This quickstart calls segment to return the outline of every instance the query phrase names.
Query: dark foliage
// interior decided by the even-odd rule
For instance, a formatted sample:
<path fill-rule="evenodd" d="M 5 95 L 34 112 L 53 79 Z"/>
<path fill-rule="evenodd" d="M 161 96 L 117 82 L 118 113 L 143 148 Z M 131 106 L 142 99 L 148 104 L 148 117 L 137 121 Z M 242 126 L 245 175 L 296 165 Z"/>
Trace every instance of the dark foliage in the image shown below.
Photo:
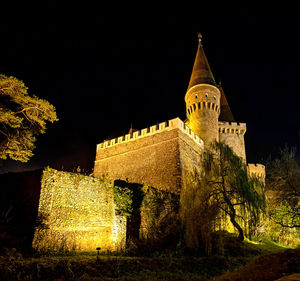
<path fill-rule="evenodd" d="M 7 247 L 17 248 L 24 253 L 31 252 L 31 245 L 34 232 L 34 228 L 36 224 L 38 205 L 40 193 L 40 183 L 42 172 L 40 169 L 35 171 L 19 173 L 9 173 L 0 175 L 1 188 L 0 189 L 0 213 L 7 214 L 8 218 L 0 220 L 0 233 L 1 237 L 0 242 L 0 251 Z"/>

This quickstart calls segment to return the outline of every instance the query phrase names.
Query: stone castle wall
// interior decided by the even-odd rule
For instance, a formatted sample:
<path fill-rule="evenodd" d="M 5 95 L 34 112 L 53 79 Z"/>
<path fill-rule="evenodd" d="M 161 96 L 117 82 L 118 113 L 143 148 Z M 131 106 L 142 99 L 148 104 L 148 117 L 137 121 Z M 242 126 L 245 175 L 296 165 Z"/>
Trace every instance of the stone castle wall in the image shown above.
<path fill-rule="evenodd" d="M 244 123 L 228 122 L 219 122 L 219 140 L 223 142 L 232 148 L 233 152 L 236 153 L 237 156 L 241 157 L 244 161 L 246 164 L 246 157 L 245 146 L 244 135 L 246 131 L 246 124 Z"/>
<path fill-rule="evenodd" d="M 203 142 L 178 118 L 176 118 L 164 123 L 133 133 L 133 135 L 129 135 L 108 141 L 98 145 L 94 171 L 94 177 L 100 177 L 107 174 L 113 179 L 121 179 L 142 184 L 153 186 L 159 189 L 178 193 L 181 187 L 182 167 L 192 167 L 203 148 Z"/>
<path fill-rule="evenodd" d="M 190 175 L 190 172 L 196 172 L 197 174 L 201 174 L 201 168 L 202 162 L 201 164 L 204 147 L 199 147 L 199 145 L 191 140 L 191 139 L 186 137 L 185 135 L 180 132 L 179 133 L 178 143 L 179 147 L 179 157 L 181 173 L 181 184 L 182 186 L 182 182 L 186 176 Z"/>
<path fill-rule="evenodd" d="M 250 176 L 252 176 L 256 177 L 262 181 L 263 182 L 265 182 L 266 173 L 265 168 L 265 166 L 261 164 L 248 164 L 248 172 Z"/>
<path fill-rule="evenodd" d="M 39 216 L 46 227 L 36 227 L 33 243 L 33 248 L 41 251 L 50 249 L 60 251 L 72 250 L 81 251 L 96 251 L 96 247 L 101 247 L 101 250 L 110 250 L 112 251 L 124 248 L 126 239 L 126 217 L 116 215 L 116 210 L 113 197 L 113 182 L 107 179 L 99 179 L 86 176 L 76 173 L 63 172 L 48 168 L 43 172 L 39 208 Z"/>

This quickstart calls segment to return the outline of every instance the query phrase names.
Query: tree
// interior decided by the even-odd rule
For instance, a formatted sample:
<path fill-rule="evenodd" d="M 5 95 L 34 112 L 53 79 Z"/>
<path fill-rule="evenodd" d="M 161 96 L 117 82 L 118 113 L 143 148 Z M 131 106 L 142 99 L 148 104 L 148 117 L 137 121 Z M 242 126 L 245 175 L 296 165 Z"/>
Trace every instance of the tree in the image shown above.
<path fill-rule="evenodd" d="M 239 234 L 238 238 L 242 241 L 244 240 L 244 231 L 239 222 L 239 220 L 246 220 L 246 216 L 250 216 L 250 220 L 254 225 L 258 222 L 260 213 L 264 208 L 264 194 L 260 191 L 263 184 L 258 179 L 252 178 L 248 175 L 247 168 L 242 159 L 235 154 L 229 146 L 221 142 L 216 142 L 211 145 L 211 150 L 205 153 L 203 168 L 205 172 L 205 179 L 210 191 L 210 197 L 217 202 L 217 208 L 221 211 L 228 215 L 233 226 L 235 227 Z"/>
<path fill-rule="evenodd" d="M 58 120 L 57 117 L 54 106 L 47 101 L 39 98 L 36 96 L 30 96 L 28 93 L 28 89 L 23 82 L 14 77 L 8 77 L 4 75 L 0 75 L 0 159 L 5 159 L 9 158 L 23 162 L 27 162 L 33 155 L 33 150 L 35 147 L 36 136 L 45 133 L 46 129 L 46 121 L 53 122 Z"/>
<path fill-rule="evenodd" d="M 186 171 L 183 177 L 183 185 L 180 196 L 180 216 L 185 245 L 188 248 L 195 251 L 201 251 L 208 255 L 212 252 L 214 247 L 220 243 L 218 236 L 213 234 L 220 219 L 224 221 L 224 215 L 229 218 L 232 225 L 238 230 L 240 240 L 244 240 L 244 231 L 240 222 L 245 221 L 247 225 L 251 224 L 253 226 L 259 222 L 261 212 L 264 211 L 265 202 L 264 200 L 263 183 L 255 178 L 251 178 L 248 174 L 247 168 L 243 160 L 239 157 L 226 145 L 220 142 L 214 142 L 210 150 L 203 153 L 201 166 L 193 171 Z"/>
<path fill-rule="evenodd" d="M 296 152 L 295 148 L 290 148 L 286 147 L 279 151 L 279 157 L 274 160 L 270 160 L 267 164 L 267 188 L 269 203 L 269 214 L 274 221 L 281 226 L 287 228 L 300 228 L 300 166 L 296 159 Z"/>
<path fill-rule="evenodd" d="M 212 238 L 212 234 L 214 230 L 214 226 L 218 213 L 217 202 L 213 200 L 210 194 L 211 190 L 209 186 L 205 183 L 204 176 L 205 173 L 202 173 L 196 170 L 187 172 L 184 177 L 183 186 L 180 196 L 180 216 L 182 227 L 185 246 L 192 251 L 201 251 L 207 255 L 211 255 L 213 243 Z"/>

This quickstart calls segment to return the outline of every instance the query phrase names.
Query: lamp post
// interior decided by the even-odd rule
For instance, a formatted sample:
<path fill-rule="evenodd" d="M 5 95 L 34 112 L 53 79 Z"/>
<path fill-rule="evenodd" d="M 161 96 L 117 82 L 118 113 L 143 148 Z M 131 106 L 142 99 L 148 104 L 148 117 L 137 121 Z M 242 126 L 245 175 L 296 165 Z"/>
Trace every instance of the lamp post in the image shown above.
<path fill-rule="evenodd" d="M 100 252 L 99 252 L 101 248 L 99 247 L 96 248 L 97 252 L 97 262 L 101 261 L 100 260 Z"/>

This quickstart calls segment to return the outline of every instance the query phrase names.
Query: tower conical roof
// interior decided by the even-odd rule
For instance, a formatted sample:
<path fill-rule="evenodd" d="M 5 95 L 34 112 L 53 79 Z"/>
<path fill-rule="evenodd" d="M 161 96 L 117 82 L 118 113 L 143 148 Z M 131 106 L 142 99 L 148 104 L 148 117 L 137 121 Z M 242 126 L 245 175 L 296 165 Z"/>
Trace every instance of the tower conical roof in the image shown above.
<path fill-rule="evenodd" d="M 219 118 L 219 122 L 220 121 L 234 122 L 235 120 L 234 118 L 231 110 L 227 100 L 223 89 L 221 88 L 223 87 L 219 87 L 220 93 L 221 91 L 221 95 L 220 102 L 221 110 Z"/>
<path fill-rule="evenodd" d="M 198 35 L 198 40 L 199 40 L 197 52 L 189 84 L 188 89 L 188 90 L 192 87 L 199 84 L 208 84 L 216 86 L 216 83 L 205 54 L 202 46 L 201 41 L 202 37 L 200 33 Z"/>

